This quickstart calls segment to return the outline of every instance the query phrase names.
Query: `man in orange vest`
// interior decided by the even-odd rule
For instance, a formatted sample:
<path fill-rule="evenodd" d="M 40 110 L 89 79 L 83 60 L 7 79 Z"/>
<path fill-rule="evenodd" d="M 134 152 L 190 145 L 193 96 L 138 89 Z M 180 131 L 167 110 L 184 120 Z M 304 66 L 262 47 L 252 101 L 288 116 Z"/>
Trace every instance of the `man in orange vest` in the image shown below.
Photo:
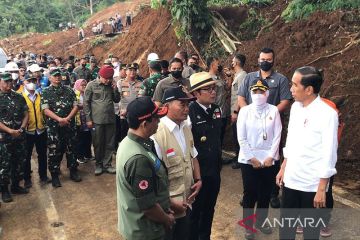
<path fill-rule="evenodd" d="M 29 119 L 28 124 L 26 128 L 26 161 L 24 167 L 24 186 L 28 188 L 32 187 L 31 174 L 31 157 L 34 145 L 35 145 L 38 156 L 38 172 L 40 179 L 40 184 L 44 185 L 48 183 L 47 170 L 47 134 L 44 122 L 43 113 L 41 109 L 41 95 L 36 90 L 36 84 L 37 80 L 35 76 L 30 73 L 24 80 L 24 86 L 22 94 L 26 102 L 29 109 Z"/>

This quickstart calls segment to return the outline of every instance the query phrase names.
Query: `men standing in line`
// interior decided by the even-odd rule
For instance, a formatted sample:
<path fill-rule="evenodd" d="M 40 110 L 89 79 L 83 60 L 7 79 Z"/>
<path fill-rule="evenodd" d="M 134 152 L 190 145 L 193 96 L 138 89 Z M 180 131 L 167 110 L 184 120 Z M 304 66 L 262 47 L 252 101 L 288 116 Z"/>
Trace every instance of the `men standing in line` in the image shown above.
<path fill-rule="evenodd" d="M 100 175 L 104 172 L 115 174 L 115 168 L 111 166 L 112 162 L 112 155 L 114 151 L 115 131 L 116 128 L 115 123 L 116 119 L 114 109 L 114 102 L 117 103 L 120 101 L 120 95 L 117 86 L 113 81 L 114 69 L 110 66 L 104 64 L 99 71 L 99 77 L 95 80 L 90 82 L 85 89 L 84 100 L 84 111 L 86 116 L 86 120 L 88 128 L 93 129 L 93 141 L 96 163 L 95 174 L 96 176 Z"/>
<path fill-rule="evenodd" d="M 24 99 L 21 95 L 13 91 L 12 90 L 12 83 L 13 79 L 10 73 L 6 73 L 0 76 L 0 184 L 3 202 L 11 202 L 13 200 L 8 188 L 11 178 L 11 192 L 14 194 L 24 194 L 29 193 L 27 189 L 19 186 L 19 182 L 23 179 L 23 168 L 25 161 L 25 130 L 28 120 L 28 108 Z"/>
<path fill-rule="evenodd" d="M 186 121 L 189 113 L 189 102 L 196 98 L 189 98 L 187 94 L 180 87 L 166 89 L 162 103 L 168 108 L 168 112 L 166 116 L 160 119 L 159 129 L 153 136 L 155 143 L 155 148 L 158 156 L 165 164 L 168 171 L 169 187 L 171 202 L 171 208 L 174 212 L 176 223 L 167 235 L 165 239 L 170 240 L 180 240 L 187 239 L 189 235 L 190 221 L 190 210 L 191 206 L 199 192 L 202 184 L 201 180 L 199 164 L 197 158 L 198 154 L 194 145 L 194 140 L 189 126 Z"/>
<path fill-rule="evenodd" d="M 326 208 L 326 193 L 328 189 L 329 178 L 336 174 L 337 151 L 338 117 L 336 111 L 321 99 L 319 94 L 323 80 L 322 74 L 314 67 L 306 66 L 297 69 L 292 78 L 292 83 L 291 92 L 295 102 L 291 107 L 287 138 L 285 148 L 283 149 L 284 159 L 276 179 L 277 184 L 283 187 L 281 218 L 296 218 L 300 217 L 302 221 L 306 218 L 310 218 L 317 224 L 319 220 L 320 208 Z M 319 239 L 320 227 L 325 227 L 320 224 L 314 226 L 310 226 L 305 224 L 303 231 L 304 239 Z M 285 226 L 280 228 L 279 235 L 280 239 L 294 239 L 296 234 L 296 226 Z M 293 209 L 301 209 L 300 213 Z"/>
<path fill-rule="evenodd" d="M 129 128 L 127 123 L 126 116 L 126 111 L 128 104 L 138 96 L 140 91 L 141 83 L 140 81 L 136 80 L 137 64 L 133 63 L 127 65 L 126 75 L 125 79 L 121 80 L 120 84 L 118 84 L 118 88 L 120 93 L 121 99 L 119 104 L 120 108 L 120 141 L 124 138 L 126 137 Z"/>
<path fill-rule="evenodd" d="M 41 101 L 41 107 L 44 112 L 48 129 L 48 135 L 47 144 L 49 152 L 48 153 L 48 165 L 52 178 L 52 186 L 56 188 L 61 187 L 61 183 L 59 179 L 60 168 L 60 164 L 64 153 L 66 153 L 67 162 L 67 166 L 70 170 L 70 179 L 75 182 L 79 182 L 82 180 L 78 173 L 78 169 L 77 168 L 78 164 L 75 157 L 74 150 L 76 142 L 76 131 L 75 116 L 78 110 L 78 105 L 74 91 L 70 88 L 61 84 L 61 71 L 57 68 L 50 71 L 50 79 L 51 85 L 43 90 Z"/>
<path fill-rule="evenodd" d="M 255 72 L 248 73 L 241 85 L 240 85 L 238 93 L 238 101 L 240 108 L 249 104 L 252 102 L 251 97 L 251 93 L 249 89 L 252 82 L 257 79 L 263 79 L 268 83 L 269 87 L 269 94 L 267 102 L 277 107 L 281 115 L 290 105 L 290 100 L 292 99 L 290 90 L 289 81 L 285 76 L 279 73 L 272 70 L 274 63 L 275 59 L 275 55 L 274 51 L 270 48 L 263 48 L 259 54 L 258 63 L 260 70 Z M 274 185 L 272 194 L 270 204 L 273 208 L 280 208 L 280 202 L 278 196 L 279 192 L 279 188 L 275 185 Z M 280 168 L 280 161 L 277 161 L 275 165 L 276 170 Z"/>
<path fill-rule="evenodd" d="M 142 96 L 148 96 L 153 97 L 154 93 L 155 90 L 158 83 L 163 77 L 161 73 L 161 66 L 159 62 L 160 61 L 150 61 L 149 66 L 150 77 L 144 80 L 141 86 L 141 89 L 139 93 Z"/>
<path fill-rule="evenodd" d="M 159 105 L 161 105 L 161 101 L 162 101 L 165 90 L 169 88 L 174 88 L 180 86 L 184 88 L 182 89 L 188 92 L 190 88 L 190 84 L 188 79 L 182 77 L 183 67 L 183 61 L 177 58 L 173 58 L 169 63 L 170 76 L 161 80 L 160 80 L 155 89 L 154 95 L 153 98 L 155 102 Z"/>
<path fill-rule="evenodd" d="M 44 116 L 41 107 L 41 96 L 36 90 L 36 83 L 37 79 L 30 73 L 24 81 L 24 88 L 22 94 L 27 104 L 29 111 L 29 119 L 26 130 L 26 160 L 24 168 L 24 186 L 28 188 L 32 187 L 31 174 L 31 158 L 33 150 L 34 145 L 35 145 L 38 158 L 38 172 L 40 179 L 40 184 L 43 185 L 47 184 L 48 180 L 47 173 L 47 132 L 45 126 Z"/>
<path fill-rule="evenodd" d="M 220 188 L 220 173 L 222 161 L 221 158 L 222 153 L 221 148 L 221 139 L 220 141 L 222 123 L 221 116 L 221 109 L 215 104 L 216 96 L 216 82 L 209 73 L 204 72 L 194 74 L 190 77 L 191 91 L 197 100 L 189 105 L 189 114 L 192 125 L 192 131 L 195 146 L 198 151 L 198 159 L 201 171 L 202 187 L 193 205 L 190 222 L 191 228 L 189 239 L 194 240 L 204 239 L 210 240 L 212 223 L 214 214 L 214 210 Z"/>
<path fill-rule="evenodd" d="M 232 168 L 237 169 L 241 167 L 240 163 L 238 163 L 239 145 L 237 137 L 237 129 L 236 124 L 240 107 L 238 104 L 238 95 L 237 97 L 238 90 L 241 84 L 245 78 L 247 73 L 243 69 L 246 61 L 246 57 L 244 55 L 237 53 L 234 57 L 231 65 L 235 72 L 234 80 L 233 81 L 231 87 L 231 118 L 232 130 L 235 147 L 235 151 L 236 155 L 234 158 Z"/>
<path fill-rule="evenodd" d="M 131 102 L 127 107 L 127 119 L 129 127 L 129 131 L 127 137 L 120 143 L 116 158 L 116 175 L 118 218 L 118 230 L 125 239 L 132 240 L 138 240 L 142 239 L 157 240 L 164 239 L 166 231 L 170 230 L 175 222 L 173 213 L 170 209 L 169 187 L 169 183 L 166 170 L 164 164 L 156 155 L 153 142 L 149 137 L 156 133 L 160 117 L 166 115 L 166 109 L 161 109 L 152 101 L 150 97 L 140 97 Z"/>

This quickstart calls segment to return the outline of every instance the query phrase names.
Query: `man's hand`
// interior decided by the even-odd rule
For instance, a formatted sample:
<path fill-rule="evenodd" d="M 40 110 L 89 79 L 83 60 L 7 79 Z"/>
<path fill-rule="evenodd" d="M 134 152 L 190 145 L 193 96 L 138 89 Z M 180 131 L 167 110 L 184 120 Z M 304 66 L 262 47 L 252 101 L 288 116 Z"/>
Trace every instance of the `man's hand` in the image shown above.
<path fill-rule="evenodd" d="M 273 164 L 273 158 L 271 157 L 269 157 L 265 159 L 263 164 L 265 168 L 266 167 L 271 167 Z"/>
<path fill-rule="evenodd" d="M 166 230 L 170 230 L 175 223 L 175 218 L 173 214 L 174 213 L 168 213 L 167 216 L 166 220 L 164 224 Z"/>
<path fill-rule="evenodd" d="M 60 126 L 62 127 L 70 124 L 68 120 L 65 118 L 59 118 L 58 121 Z"/>
<path fill-rule="evenodd" d="M 238 115 L 234 113 L 232 113 L 231 116 L 231 122 L 232 124 L 236 123 Z"/>
<path fill-rule="evenodd" d="M 257 159 L 256 158 L 252 158 L 250 161 L 253 167 L 253 168 L 257 169 L 262 167 L 262 166 L 261 162 Z"/>
<path fill-rule="evenodd" d="M 195 199 L 199 192 L 202 186 L 202 181 L 200 180 L 198 181 L 191 186 L 191 190 L 193 191 L 191 195 L 189 196 L 187 200 L 189 204 L 192 204 L 195 200 Z"/>
<path fill-rule="evenodd" d="M 171 209 L 175 215 L 177 215 L 181 214 L 185 212 L 187 208 L 187 204 L 182 201 L 171 200 Z"/>
<path fill-rule="evenodd" d="M 19 130 L 15 130 L 13 128 L 10 132 L 10 135 L 14 138 L 16 138 L 20 136 L 22 132 Z"/>
<path fill-rule="evenodd" d="M 276 183 L 281 189 L 283 186 L 283 180 L 284 174 L 284 170 L 285 169 L 281 168 L 276 177 Z"/>
<path fill-rule="evenodd" d="M 125 117 L 127 112 L 126 109 L 122 109 L 124 110 L 120 110 L 120 116 L 121 116 Z"/>
<path fill-rule="evenodd" d="M 89 129 L 92 129 L 93 127 L 93 122 L 91 121 L 87 121 L 86 124 Z"/>
<path fill-rule="evenodd" d="M 326 207 L 326 191 L 322 189 L 318 189 L 314 198 L 314 200 L 313 204 L 315 208 L 322 208 Z"/>

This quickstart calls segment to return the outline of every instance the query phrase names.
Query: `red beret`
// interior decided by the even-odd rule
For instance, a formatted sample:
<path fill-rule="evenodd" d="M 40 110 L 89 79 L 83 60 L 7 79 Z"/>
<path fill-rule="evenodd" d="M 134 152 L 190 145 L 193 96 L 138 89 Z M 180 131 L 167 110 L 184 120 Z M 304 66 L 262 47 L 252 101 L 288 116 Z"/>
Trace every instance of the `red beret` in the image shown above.
<path fill-rule="evenodd" d="M 99 75 L 104 78 L 107 79 L 108 79 L 112 78 L 114 74 L 114 70 L 113 67 L 106 65 L 105 65 L 101 67 L 99 71 Z"/>

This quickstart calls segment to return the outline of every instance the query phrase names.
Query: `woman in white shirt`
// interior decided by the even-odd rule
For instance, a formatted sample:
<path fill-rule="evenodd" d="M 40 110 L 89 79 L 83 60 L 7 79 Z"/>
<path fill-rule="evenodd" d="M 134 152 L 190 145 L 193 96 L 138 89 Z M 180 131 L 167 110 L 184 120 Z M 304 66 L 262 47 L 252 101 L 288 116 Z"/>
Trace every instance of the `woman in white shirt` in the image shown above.
<path fill-rule="evenodd" d="M 265 234 L 272 234 L 272 229 L 263 222 L 267 218 L 271 191 L 272 187 L 275 181 L 275 175 L 274 162 L 279 160 L 279 147 L 282 127 L 281 122 L 280 115 L 276 106 L 267 103 L 267 99 L 269 95 L 269 87 L 266 80 L 255 80 L 250 87 L 252 103 L 240 109 L 239 115 L 237 121 L 237 133 L 240 149 L 238 161 L 241 165 L 244 192 L 243 201 L 243 219 L 248 218 L 248 221 L 244 221 L 245 225 L 253 228 L 253 220 L 251 216 L 256 213 L 256 223 L 255 227 Z M 246 229 L 245 239 L 254 239 L 255 236 L 252 230 Z M 254 212 L 255 203 L 257 203 L 256 211 Z"/>

